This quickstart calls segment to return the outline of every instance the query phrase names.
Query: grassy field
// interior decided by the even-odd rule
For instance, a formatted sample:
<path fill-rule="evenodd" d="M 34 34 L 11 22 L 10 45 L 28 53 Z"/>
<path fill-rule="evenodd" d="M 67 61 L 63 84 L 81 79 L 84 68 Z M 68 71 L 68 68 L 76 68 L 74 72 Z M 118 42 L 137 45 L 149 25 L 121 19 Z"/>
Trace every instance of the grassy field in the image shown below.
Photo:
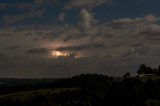
<path fill-rule="evenodd" d="M 0 99 L 11 99 L 15 100 L 13 99 L 17 100 L 17 99 L 22 101 L 25 100 L 34 95 L 44 95 L 53 94 L 62 93 L 66 91 L 72 91 L 80 89 L 77 87 L 73 87 L 75 88 L 56 88 L 44 89 L 36 90 L 21 92 L 15 93 L 4 95 L 0 95 Z"/>

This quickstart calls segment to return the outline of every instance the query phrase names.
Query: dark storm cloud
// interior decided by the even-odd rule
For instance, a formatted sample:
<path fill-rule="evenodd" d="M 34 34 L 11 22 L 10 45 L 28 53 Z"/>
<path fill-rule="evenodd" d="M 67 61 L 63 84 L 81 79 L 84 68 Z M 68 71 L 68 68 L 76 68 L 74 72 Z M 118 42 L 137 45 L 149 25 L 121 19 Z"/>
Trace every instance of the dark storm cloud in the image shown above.
<path fill-rule="evenodd" d="M 46 48 L 33 48 L 35 49 L 31 49 L 26 52 L 26 53 L 31 54 L 43 54 L 48 52 L 49 50 Z"/>
<path fill-rule="evenodd" d="M 63 47 L 58 48 L 55 50 L 66 51 L 81 51 L 82 50 L 94 48 L 94 49 L 97 48 L 103 48 L 106 46 L 103 44 L 90 44 L 88 45 L 83 45 L 77 46 Z"/>

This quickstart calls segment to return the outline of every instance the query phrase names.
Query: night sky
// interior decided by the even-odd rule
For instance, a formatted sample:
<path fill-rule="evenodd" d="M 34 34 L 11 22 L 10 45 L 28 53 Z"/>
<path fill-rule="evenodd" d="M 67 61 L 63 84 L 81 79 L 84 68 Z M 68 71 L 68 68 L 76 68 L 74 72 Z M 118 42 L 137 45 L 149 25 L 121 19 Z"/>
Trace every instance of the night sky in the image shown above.
<path fill-rule="evenodd" d="M 21 78 L 45 78 L 50 77 L 56 78 L 63 77 L 67 77 L 78 74 L 85 73 L 94 73 L 111 75 L 116 76 L 121 76 L 128 72 L 135 76 L 138 68 L 142 63 L 148 65 L 158 68 L 160 57 L 160 0 L 0 0 L 0 77 Z"/>

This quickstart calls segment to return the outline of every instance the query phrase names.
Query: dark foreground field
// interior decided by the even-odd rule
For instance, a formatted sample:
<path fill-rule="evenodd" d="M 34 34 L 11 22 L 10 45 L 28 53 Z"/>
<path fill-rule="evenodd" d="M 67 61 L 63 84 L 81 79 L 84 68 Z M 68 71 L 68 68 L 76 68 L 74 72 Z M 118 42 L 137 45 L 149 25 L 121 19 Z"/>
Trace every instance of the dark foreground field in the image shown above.
<path fill-rule="evenodd" d="M 71 78 L 59 79 L 32 79 L 28 80 L 20 79 L 0 79 L 0 106 L 160 106 L 160 80 L 157 76 L 157 78 L 153 77 L 155 76 L 138 78 L 136 77 L 130 77 L 127 73 L 123 78 L 119 78 L 109 77 L 105 75 L 89 74 L 81 74 L 83 75 L 78 75 Z"/>

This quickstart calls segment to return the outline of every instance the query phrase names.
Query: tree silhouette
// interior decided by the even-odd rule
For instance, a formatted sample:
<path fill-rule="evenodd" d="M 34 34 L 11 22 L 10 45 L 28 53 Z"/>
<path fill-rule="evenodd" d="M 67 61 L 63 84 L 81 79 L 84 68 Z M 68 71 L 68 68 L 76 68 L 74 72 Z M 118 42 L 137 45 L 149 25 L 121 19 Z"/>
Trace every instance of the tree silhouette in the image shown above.
<path fill-rule="evenodd" d="M 148 67 L 144 64 L 141 64 L 137 72 L 139 74 L 155 74 L 155 68 L 154 70 L 150 67 Z"/>
<path fill-rule="evenodd" d="M 125 78 L 129 78 L 130 77 L 130 73 L 128 72 L 122 77 Z"/>
<path fill-rule="evenodd" d="M 143 74 L 145 72 L 143 71 L 147 69 L 145 68 L 147 68 L 145 64 L 141 64 L 137 72 L 139 74 Z"/>

